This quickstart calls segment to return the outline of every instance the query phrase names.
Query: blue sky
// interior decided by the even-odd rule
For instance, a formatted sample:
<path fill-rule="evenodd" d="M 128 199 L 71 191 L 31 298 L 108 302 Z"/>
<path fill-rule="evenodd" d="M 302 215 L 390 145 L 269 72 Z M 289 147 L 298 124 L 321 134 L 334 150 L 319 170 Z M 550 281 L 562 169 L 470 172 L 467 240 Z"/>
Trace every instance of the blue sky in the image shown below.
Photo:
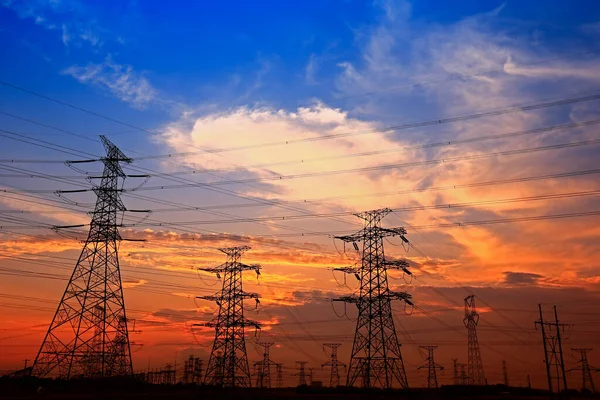
<path fill-rule="evenodd" d="M 437 188 L 599 169 L 596 123 L 600 123 L 597 99 L 467 120 L 438 123 L 442 119 L 600 93 L 600 3 L 596 1 L 295 1 L 156 1 L 0 0 L 0 80 L 65 103 L 61 104 L 0 84 L 0 159 L 59 160 L 103 155 L 97 135 L 105 134 L 129 156 L 174 154 L 169 158 L 136 160 L 132 167 L 153 170 L 144 192 L 122 194 L 128 208 L 172 209 L 151 215 L 153 221 L 191 223 L 170 232 L 155 226 L 124 231 L 124 236 L 147 238 L 153 245 L 124 244 L 124 274 L 132 288 L 161 288 L 149 277 L 134 280 L 137 267 L 189 273 L 191 265 L 211 265 L 220 260 L 210 249 L 217 240 L 231 246 L 232 239 L 198 237 L 197 248 L 189 246 L 189 231 L 211 230 L 236 234 L 256 247 L 252 262 L 266 262 L 265 281 L 306 286 L 303 290 L 339 295 L 348 290 L 336 286 L 326 265 L 345 265 L 327 235 L 284 239 L 259 236 L 356 229 L 353 217 L 280 220 L 275 223 L 216 223 L 212 220 L 295 215 L 305 209 L 315 213 L 348 212 L 382 207 L 403 208 L 483 202 L 474 206 L 411 211 L 390 215 L 385 224 L 422 226 L 600 210 L 600 201 L 586 191 L 598 191 L 596 174 L 447 190 Z M 528 223 L 410 231 L 409 238 L 424 252 L 404 254 L 402 246 L 386 247 L 387 253 L 408 258 L 420 276 L 458 297 L 456 283 L 482 288 L 504 308 L 533 306 L 541 299 L 553 299 L 558 286 L 565 301 L 580 296 L 597 304 L 600 276 L 597 217 Z M 0 185 L 15 192 L 0 196 L 2 210 L 25 210 L 37 221 L 60 225 L 87 223 L 94 194 L 73 196 L 81 212 L 51 213 L 57 200 L 51 190 L 75 188 L 74 181 L 89 185 L 81 174 L 59 163 L 0 163 Z M 0 251 L 77 258 L 80 243 L 45 232 L 37 242 L 11 242 L 12 236 L 0 236 Z M 323 307 L 302 299 L 304 291 L 277 287 L 270 291 L 291 300 L 302 320 Z M 187 297 L 191 279 L 178 277 L 171 283 L 188 287 L 169 298 L 168 307 L 192 318 L 197 313 Z M 31 296 L 59 297 L 62 281 L 37 288 L 13 277 L 3 289 L 8 293 L 20 287 Z M 155 357 L 156 367 L 181 348 L 146 346 L 136 358 Z M 425 307 L 448 307 L 417 283 L 410 289 Z M 152 296 L 127 292 L 135 308 L 159 310 Z M 68 177 L 62 181 L 26 178 L 27 173 L 9 170 L 16 167 Z M 573 193 L 578 195 L 542 201 L 497 202 L 501 200 Z M 193 207 L 236 205 L 211 214 L 178 209 L 182 204 Z M 189 330 L 177 321 L 163 321 L 177 336 L 189 338 Z M 379 129 L 421 121 L 437 122 L 417 129 Z M 42 206 L 29 204 L 24 194 L 40 189 Z M 567 129 L 543 130 L 561 124 L 583 124 Z M 522 285 L 535 286 L 536 295 L 528 296 Z M 422 363 L 417 349 L 412 349 L 413 364 Z M 493 152 L 525 151 L 521 154 L 496 156 Z M 274 308 L 273 314 L 284 322 L 286 313 Z M 136 188 L 141 182 L 127 179 L 126 188 Z M 543 384 L 542 370 L 532 379 Z M 25 144 L 14 133 L 31 137 Z M 60 151 L 74 148 L 75 156 Z M 169 248 L 175 242 L 186 250 Z M 453 354 L 441 353 L 448 363 Z M 460 315 L 450 324 L 462 324 Z M 144 335 L 147 344 L 156 339 Z"/>

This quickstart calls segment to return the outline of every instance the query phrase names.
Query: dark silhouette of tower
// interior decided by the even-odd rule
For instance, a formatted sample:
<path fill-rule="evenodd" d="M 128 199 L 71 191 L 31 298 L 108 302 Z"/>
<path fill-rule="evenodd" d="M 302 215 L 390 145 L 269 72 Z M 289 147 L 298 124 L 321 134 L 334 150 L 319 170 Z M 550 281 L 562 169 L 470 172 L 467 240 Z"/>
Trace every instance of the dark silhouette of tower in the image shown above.
<path fill-rule="evenodd" d="M 201 383 L 202 367 L 202 361 L 200 358 L 190 355 L 188 359 L 184 361 L 183 384 L 194 384 L 198 385 Z"/>
<path fill-rule="evenodd" d="M 467 385 L 469 380 L 467 374 L 466 370 L 467 364 L 461 363 L 457 365 L 460 369 L 460 384 L 463 385 Z"/>
<path fill-rule="evenodd" d="M 544 321 L 543 316 L 542 307 L 540 303 L 538 306 L 539 309 L 540 319 L 535 322 L 536 329 L 540 325 L 542 335 L 549 392 L 554 393 L 554 386 L 553 381 L 556 380 L 556 394 L 568 389 L 563 357 L 561 333 L 567 325 L 559 323 L 557 313 L 556 306 L 554 306 L 554 310 L 555 322 Z"/>
<path fill-rule="evenodd" d="M 469 384 L 474 385 L 486 385 L 486 380 L 478 341 L 476 328 L 479 321 L 479 315 L 476 310 L 474 294 L 464 298 L 465 314 L 463 321 L 468 331 L 468 376 Z"/>
<path fill-rule="evenodd" d="M 294 375 L 299 377 L 298 384 L 298 386 L 306 386 L 307 384 L 306 378 L 305 365 L 308 363 L 305 361 L 296 361 L 296 365 L 297 363 L 299 367 L 299 372 Z"/>
<path fill-rule="evenodd" d="M 571 369 L 568 371 L 580 370 L 582 375 L 582 383 L 581 390 L 584 391 L 588 390 L 593 393 L 595 392 L 595 388 L 591 373 L 591 369 L 597 369 L 590 366 L 588 360 L 587 353 L 593 349 L 589 348 L 573 348 L 572 351 L 579 352 L 580 358 L 578 361 L 580 367 Z"/>
<path fill-rule="evenodd" d="M 128 375 L 133 373 L 127 322 L 118 255 L 118 242 L 123 240 L 118 231 L 119 217 L 126 209 L 120 198 L 122 182 L 126 176 L 121 167 L 120 163 L 131 163 L 132 159 L 125 156 L 116 146 L 103 136 L 100 136 L 107 155 L 99 160 L 70 161 L 69 164 L 100 161 L 104 164 L 101 182 L 92 189 L 97 197 L 90 224 L 89 234 L 33 365 L 32 375 L 40 377 L 52 376 L 67 379 L 75 377 L 88 377 L 101 378 Z M 86 190 L 60 191 L 67 194 Z M 70 227 L 56 227 L 57 230 Z"/>
<path fill-rule="evenodd" d="M 428 355 L 426 359 L 426 363 L 418 368 L 419 369 L 428 368 L 428 376 L 427 381 L 429 389 L 437 389 L 438 387 L 437 375 L 436 371 L 445 369 L 440 365 L 435 363 L 434 356 L 434 351 L 438 346 L 427 345 L 429 346 L 418 346 L 421 348 L 428 351 Z"/>
<path fill-rule="evenodd" d="M 508 377 L 507 364 L 505 360 L 502 360 L 502 364 L 503 380 L 505 382 L 503 382 L 505 386 L 509 386 L 509 381 Z"/>
<path fill-rule="evenodd" d="M 356 275 L 360 281 L 360 296 L 346 296 L 334 300 L 357 304 L 358 311 L 357 322 L 347 377 L 347 386 L 354 386 L 360 377 L 364 388 L 378 387 L 387 388 L 398 386 L 408 388 L 406 374 L 392 315 L 391 300 L 402 300 L 411 305 L 410 295 L 404 292 L 393 292 L 388 289 L 387 269 L 399 269 L 409 274 L 408 263 L 402 260 L 386 260 L 384 253 L 383 237 L 398 236 L 407 243 L 405 228 L 382 228 L 379 223 L 391 210 L 386 208 L 354 214 L 365 222 L 365 226 L 362 230 L 352 235 L 336 237 L 344 242 L 351 243 L 358 250 L 357 242 L 362 242 L 363 247 L 361 267 L 346 267 L 339 270 Z"/>
<path fill-rule="evenodd" d="M 337 357 L 337 350 L 341 345 L 341 343 L 326 343 L 322 346 L 330 348 L 330 359 L 326 363 L 322 364 L 322 367 L 329 366 L 330 368 L 330 387 L 337 387 L 340 383 L 339 366 L 345 367 L 345 364 L 339 361 Z"/>
<path fill-rule="evenodd" d="M 453 384 L 455 385 L 459 385 L 460 383 L 460 379 L 457 361 L 458 363 L 458 358 L 452 358 L 453 364 Z"/>
<path fill-rule="evenodd" d="M 244 252 L 251 248 L 247 246 L 242 246 L 219 249 L 228 256 L 226 262 L 218 267 L 210 268 L 197 268 L 207 272 L 212 272 L 223 278 L 221 291 L 213 296 L 201 296 L 196 298 L 215 301 L 219 307 L 219 313 L 212 321 L 201 325 L 215 328 L 215 337 L 206 372 L 205 384 L 226 387 L 251 387 L 251 380 L 245 341 L 245 327 L 250 325 L 260 330 L 260 324 L 244 317 L 244 299 L 251 298 L 259 303 L 257 294 L 244 292 L 242 284 L 242 271 L 253 270 L 259 276 L 261 267 L 257 265 L 247 265 L 240 262 L 241 257 Z"/>
<path fill-rule="evenodd" d="M 271 388 L 271 378 L 270 380 L 271 372 L 271 366 L 276 364 L 270 360 L 269 349 L 275 343 L 259 342 L 258 345 L 264 348 L 263 356 L 262 360 L 254 363 L 254 366 L 257 367 L 257 387 L 262 388 Z"/>
<path fill-rule="evenodd" d="M 276 387 L 278 388 L 282 388 L 283 386 L 283 368 L 282 370 L 283 364 L 281 363 L 277 363 L 276 366 L 276 372 L 277 376 Z"/>

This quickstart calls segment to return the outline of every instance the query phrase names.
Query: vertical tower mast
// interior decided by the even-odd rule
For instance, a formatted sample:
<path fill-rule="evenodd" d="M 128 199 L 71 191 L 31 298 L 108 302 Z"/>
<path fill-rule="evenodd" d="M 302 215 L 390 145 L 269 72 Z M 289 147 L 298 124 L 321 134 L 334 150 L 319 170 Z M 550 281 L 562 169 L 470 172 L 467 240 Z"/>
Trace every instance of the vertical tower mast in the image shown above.
<path fill-rule="evenodd" d="M 341 343 L 324 343 L 322 346 L 331 348 L 330 360 L 322 365 L 322 367 L 328 366 L 331 367 L 330 380 L 330 387 L 334 388 L 340 385 L 339 365 L 345 367 L 346 365 L 338 360 L 337 355 L 337 350 L 341 345 Z"/>
<path fill-rule="evenodd" d="M 294 375 L 298 376 L 298 386 L 306 386 L 307 384 L 306 378 L 305 365 L 308 363 L 305 361 L 296 361 L 296 365 L 297 363 L 300 371 Z"/>
<path fill-rule="evenodd" d="M 259 342 L 258 345 L 264 348 L 263 356 L 263 360 L 253 363 L 256 368 L 258 365 L 257 378 L 257 387 L 262 388 L 271 388 L 271 382 L 270 378 L 271 374 L 271 365 L 276 365 L 270 359 L 270 347 L 275 344 L 270 342 Z"/>
<path fill-rule="evenodd" d="M 93 188 L 97 198 L 90 225 L 89 234 L 36 358 L 32 371 L 33 375 L 40 377 L 52 376 L 66 379 L 83 376 L 100 378 L 133 374 L 127 323 L 118 256 L 118 243 L 121 239 L 117 222 L 118 214 L 127 211 L 120 198 L 121 187 L 119 183 L 126 177 L 119 163 L 132 163 L 131 159 L 127 157 L 105 137 L 100 136 L 106 151 L 106 157 L 99 159 L 104 165 L 101 183 Z M 87 160 L 79 162 L 93 162 L 99 160 Z"/>
<path fill-rule="evenodd" d="M 362 262 L 359 268 L 348 267 L 340 268 L 343 272 L 355 274 L 360 280 L 360 296 L 346 296 L 335 300 L 357 304 L 359 312 L 347 378 L 347 386 L 354 386 L 359 378 L 365 388 L 377 387 L 388 388 L 397 387 L 408 388 L 406 374 L 392 315 L 391 300 L 402 300 L 411 306 L 410 295 L 404 292 L 393 292 L 388 289 L 387 269 L 398 269 L 410 274 L 407 263 L 402 260 L 388 261 L 384 256 L 383 237 L 398 236 L 405 242 L 409 243 L 405 236 L 406 232 L 404 228 L 382 228 L 379 223 L 391 210 L 386 208 L 354 214 L 365 221 L 365 227 L 354 235 L 336 237 L 345 242 L 352 243 L 358 251 L 357 242 L 363 242 Z"/>
<path fill-rule="evenodd" d="M 206 372 L 205 384 L 227 387 L 251 387 L 251 380 L 245 342 L 245 327 L 250 325 L 260 330 L 260 324 L 244 317 L 244 299 L 254 298 L 258 306 L 258 294 L 244 292 L 242 286 L 242 271 L 253 270 L 260 276 L 260 265 L 247 265 L 240 262 L 241 255 L 251 247 L 241 246 L 219 249 L 228 256 L 226 262 L 218 267 L 210 268 L 197 268 L 201 270 L 216 273 L 218 277 L 222 276 L 223 281 L 220 293 L 212 296 L 202 296 L 196 298 L 215 301 L 219 307 L 218 316 L 210 322 L 202 325 L 215 328 L 215 337 Z"/>
<path fill-rule="evenodd" d="M 486 385 L 486 380 L 478 341 L 476 328 L 479 321 L 479 315 L 476 310 L 475 301 L 475 295 L 465 297 L 464 301 L 465 309 L 465 315 L 463 321 L 468 331 L 468 376 L 469 384 L 474 385 Z"/>
<path fill-rule="evenodd" d="M 580 356 L 578 363 L 581 365 L 577 368 L 570 369 L 569 371 L 580 370 L 582 375 L 582 383 L 581 390 L 584 391 L 589 390 L 593 393 L 595 392 L 595 388 L 591 373 L 591 368 L 588 361 L 587 353 L 593 349 L 589 348 L 573 348 L 572 351 L 579 352 Z"/>
<path fill-rule="evenodd" d="M 427 380 L 429 389 L 438 389 L 437 373 L 436 372 L 438 369 L 443 371 L 444 367 L 435 363 L 434 356 L 434 351 L 438 346 L 418 346 L 421 348 L 428 351 L 428 355 L 426 359 L 426 364 L 419 367 L 419 369 L 426 368 L 428 369 L 428 376 Z"/>
<path fill-rule="evenodd" d="M 554 386 L 553 381 L 556 380 L 556 393 L 559 393 L 563 390 L 567 390 L 567 383 L 562 350 L 562 343 L 560 333 L 565 327 L 570 325 L 559 323 L 557 315 L 556 306 L 554 308 L 555 318 L 554 322 L 545 321 L 543 317 L 542 306 L 538 304 L 540 319 L 535 322 L 536 329 L 538 325 L 541 327 L 544 350 L 546 369 L 549 389 L 550 393 L 554 392 Z M 553 376 L 553 368 L 556 376 Z"/>

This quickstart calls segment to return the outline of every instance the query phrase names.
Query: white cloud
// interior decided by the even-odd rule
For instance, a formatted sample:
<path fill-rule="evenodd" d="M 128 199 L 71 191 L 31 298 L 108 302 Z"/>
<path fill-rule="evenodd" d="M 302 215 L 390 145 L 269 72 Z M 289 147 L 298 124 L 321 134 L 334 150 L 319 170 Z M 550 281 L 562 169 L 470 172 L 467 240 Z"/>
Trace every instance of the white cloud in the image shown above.
<path fill-rule="evenodd" d="M 310 56 L 307 64 L 305 68 L 305 82 L 310 85 L 313 85 L 317 83 L 316 75 L 319 68 L 320 61 L 318 57 L 313 52 Z"/>
<path fill-rule="evenodd" d="M 102 64 L 95 64 L 91 63 L 86 66 L 72 66 L 62 71 L 62 73 L 73 77 L 82 83 L 93 85 L 109 91 L 114 96 L 137 107 L 142 108 L 146 106 L 155 99 L 157 95 L 157 91 L 143 75 L 135 72 L 132 66 L 116 64 L 109 58 Z"/>

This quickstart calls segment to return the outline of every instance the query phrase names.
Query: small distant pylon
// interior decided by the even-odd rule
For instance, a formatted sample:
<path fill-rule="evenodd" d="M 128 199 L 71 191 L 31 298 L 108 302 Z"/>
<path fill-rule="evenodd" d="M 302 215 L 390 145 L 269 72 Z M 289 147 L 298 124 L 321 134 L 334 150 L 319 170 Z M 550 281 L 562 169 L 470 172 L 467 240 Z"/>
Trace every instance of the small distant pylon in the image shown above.
<path fill-rule="evenodd" d="M 568 371 L 580 370 L 582 375 L 582 383 L 581 390 L 584 391 L 590 390 L 593 394 L 595 392 L 595 388 L 594 383 L 592 378 L 591 369 L 597 370 L 595 368 L 590 366 L 588 360 L 587 353 L 593 350 L 590 348 L 574 348 L 571 350 L 580 353 L 580 359 L 578 360 L 579 366 L 578 368 L 573 368 Z"/>
<path fill-rule="evenodd" d="M 254 367 L 258 367 L 257 376 L 257 387 L 262 388 L 271 388 L 271 366 L 276 364 L 270 359 L 269 350 L 274 343 L 270 342 L 259 342 L 256 344 L 264 348 L 262 361 L 254 362 Z"/>
<path fill-rule="evenodd" d="M 463 321 L 468 331 L 468 376 L 469 384 L 474 385 L 486 385 L 486 380 L 478 341 L 476 328 L 479 321 L 479 315 L 476 310 L 474 295 L 469 295 L 464 300 L 465 315 Z"/>
<path fill-rule="evenodd" d="M 222 288 L 220 292 L 212 296 L 201 296 L 196 298 L 215 301 L 219 307 L 219 315 L 210 322 L 201 325 L 215 328 L 215 337 L 206 372 L 205 383 L 209 385 L 225 387 L 251 387 L 251 380 L 245 341 L 245 326 L 252 326 L 260 330 L 260 323 L 244 318 L 244 299 L 254 298 L 258 307 L 258 294 L 243 292 L 242 279 L 242 271 L 254 270 L 258 277 L 261 267 L 257 265 L 247 265 L 240 262 L 241 255 L 251 247 L 241 246 L 218 249 L 227 255 L 227 259 L 225 263 L 217 267 L 211 268 L 198 268 L 198 270 L 215 273 L 219 279 L 222 274 Z"/>
<path fill-rule="evenodd" d="M 276 383 L 276 387 L 278 388 L 282 388 L 283 386 L 283 363 L 276 363 L 276 379 L 277 377 Z"/>
<path fill-rule="evenodd" d="M 299 377 L 298 382 L 298 386 L 305 386 L 307 385 L 306 376 L 305 365 L 308 363 L 305 361 L 296 361 L 296 365 L 297 363 L 300 371 L 294 375 Z"/>
<path fill-rule="evenodd" d="M 438 384 L 436 371 L 445 369 L 440 365 L 435 363 L 434 356 L 434 350 L 439 346 L 430 345 L 425 346 L 418 346 L 421 348 L 428 351 L 428 355 L 426 359 L 426 364 L 422 365 L 417 369 L 428 368 L 428 376 L 427 381 L 429 389 L 438 389 Z"/>
<path fill-rule="evenodd" d="M 399 342 L 394 325 L 391 302 L 398 299 L 412 306 L 411 297 L 408 293 L 391 291 L 388 285 L 387 270 L 392 269 L 401 270 L 406 274 L 411 274 L 408 263 L 404 260 L 389 260 L 385 258 L 383 238 L 397 236 L 407 243 L 405 228 L 381 228 L 380 221 L 393 210 L 386 208 L 353 214 L 364 221 L 364 229 L 351 235 L 335 237 L 347 243 L 352 243 L 355 249 L 359 249 L 357 242 L 362 242 L 361 267 L 344 267 L 336 270 L 355 275 L 360 281 L 359 296 L 346 296 L 333 300 L 356 304 L 358 311 L 355 333 L 347 377 L 347 386 L 354 386 L 360 378 L 362 388 L 380 387 L 387 389 L 398 387 L 408 390 L 408 384 Z"/>
<path fill-rule="evenodd" d="M 326 347 L 330 348 L 330 359 L 326 363 L 322 364 L 322 367 L 329 366 L 330 368 L 330 387 L 334 388 L 335 387 L 339 386 L 340 382 L 339 367 L 340 366 L 346 367 L 346 365 L 338 360 L 337 355 L 337 351 L 341 344 L 342 343 L 323 343 L 324 350 Z"/>
<path fill-rule="evenodd" d="M 467 385 L 469 382 L 468 377 L 466 371 L 467 364 L 461 363 L 457 365 L 460 369 L 460 384 L 463 385 Z"/>
<path fill-rule="evenodd" d="M 458 368 L 458 358 L 452 358 L 453 364 L 453 384 L 456 385 L 460 385 L 460 378 Z"/>
<path fill-rule="evenodd" d="M 67 165 L 100 161 L 104 164 L 102 176 L 88 178 L 101 178 L 100 184 L 94 186 L 92 190 L 97 196 L 95 207 L 91 215 L 88 236 L 32 367 L 32 375 L 39 377 L 53 377 L 68 379 L 75 377 L 100 378 L 119 376 L 132 376 L 133 372 L 126 313 L 118 254 L 118 243 L 123 240 L 118 230 L 120 214 L 128 210 L 121 200 L 122 182 L 127 176 L 122 169 L 121 163 L 132 163 L 132 159 L 126 156 L 104 136 L 100 136 L 107 156 L 93 160 L 68 161 Z M 60 194 L 86 191 L 80 189 L 56 192 Z M 60 232 L 61 228 L 72 228 L 76 226 L 55 226 L 55 231 Z"/>
<path fill-rule="evenodd" d="M 502 364 L 503 380 L 505 382 L 503 382 L 505 386 L 509 386 L 509 380 L 508 375 L 507 364 L 505 360 L 502 360 Z"/>
<path fill-rule="evenodd" d="M 559 323 L 556 307 L 554 305 L 554 310 L 555 322 L 544 321 L 541 303 L 538 305 L 539 311 L 540 319 L 535 322 L 536 329 L 540 326 L 542 334 L 548 385 L 550 393 L 560 393 L 564 390 L 568 390 L 563 354 L 561 332 L 569 325 Z M 553 376 L 552 370 L 556 370 L 556 376 Z M 554 379 L 556 382 L 556 392 L 553 383 Z"/>
<path fill-rule="evenodd" d="M 308 384 L 312 386 L 313 382 L 313 376 L 314 368 L 308 368 L 309 372 L 308 373 Z"/>

